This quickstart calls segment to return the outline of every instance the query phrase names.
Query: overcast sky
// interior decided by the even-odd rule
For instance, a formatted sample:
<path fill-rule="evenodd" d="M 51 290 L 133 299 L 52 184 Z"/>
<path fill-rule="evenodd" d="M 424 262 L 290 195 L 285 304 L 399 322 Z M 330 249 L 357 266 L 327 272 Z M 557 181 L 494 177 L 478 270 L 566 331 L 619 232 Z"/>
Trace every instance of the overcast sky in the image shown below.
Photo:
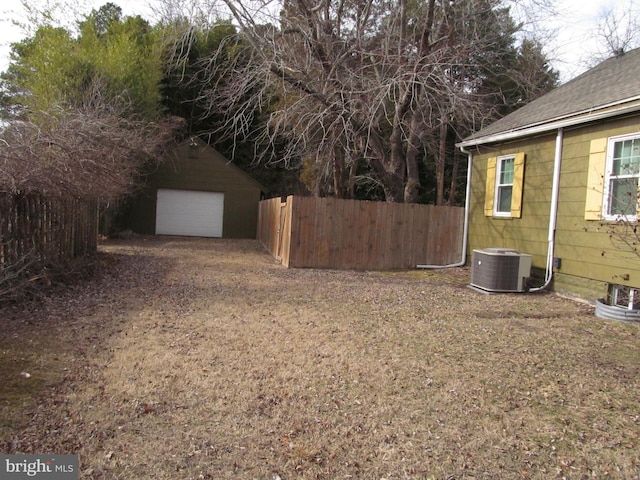
<path fill-rule="evenodd" d="M 616 8 L 620 11 L 628 7 L 633 0 L 557 0 L 556 4 L 561 15 L 557 16 L 550 26 L 556 30 L 555 41 L 551 42 L 548 54 L 553 60 L 553 66 L 561 72 L 562 81 L 567 81 L 581 73 L 598 61 L 599 55 L 609 55 L 601 37 L 598 37 L 598 24 L 604 11 Z"/>
<path fill-rule="evenodd" d="M 587 67 L 588 62 L 593 63 L 593 53 L 598 51 L 598 43 L 596 33 L 597 22 L 604 9 L 614 6 L 621 7 L 634 0 L 558 0 L 553 4 L 562 13 L 556 19 L 551 26 L 556 29 L 554 36 L 555 40 L 547 53 L 549 57 L 553 59 L 553 66 L 561 72 L 561 80 L 566 81 L 583 72 Z M 2 21 L 0 25 L 0 71 L 4 71 L 8 65 L 9 43 L 21 40 L 24 36 L 21 31 L 10 23 L 10 19 L 16 16 L 15 12 L 6 7 L 0 7 L 3 12 Z M 114 3 L 121 5 L 125 14 L 140 14 L 145 16 L 145 0 L 111 0 Z M 93 2 L 95 9 L 109 0 L 103 0 Z M 90 6 L 85 12 L 90 12 Z"/>

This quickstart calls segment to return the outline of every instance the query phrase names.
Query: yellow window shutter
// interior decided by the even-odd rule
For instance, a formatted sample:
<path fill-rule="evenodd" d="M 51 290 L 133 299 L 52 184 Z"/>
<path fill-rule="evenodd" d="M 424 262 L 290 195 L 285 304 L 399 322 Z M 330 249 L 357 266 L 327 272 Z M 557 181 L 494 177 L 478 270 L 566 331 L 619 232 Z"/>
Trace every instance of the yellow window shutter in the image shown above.
<path fill-rule="evenodd" d="M 588 171 L 586 199 L 585 206 L 585 220 L 600 220 L 602 213 L 606 156 L 607 138 L 596 139 L 591 141 L 590 148 Z"/>
<path fill-rule="evenodd" d="M 512 192 L 511 211 L 511 216 L 514 218 L 521 218 L 522 207 L 523 189 L 525 158 L 525 154 L 522 152 L 515 154 L 514 165 L 514 172 Z"/>
<path fill-rule="evenodd" d="M 497 157 L 490 157 L 487 161 L 486 176 L 487 174 L 486 183 L 485 201 L 484 208 L 484 212 L 485 216 L 492 216 L 493 212 L 495 189 L 496 173 L 496 169 Z"/>

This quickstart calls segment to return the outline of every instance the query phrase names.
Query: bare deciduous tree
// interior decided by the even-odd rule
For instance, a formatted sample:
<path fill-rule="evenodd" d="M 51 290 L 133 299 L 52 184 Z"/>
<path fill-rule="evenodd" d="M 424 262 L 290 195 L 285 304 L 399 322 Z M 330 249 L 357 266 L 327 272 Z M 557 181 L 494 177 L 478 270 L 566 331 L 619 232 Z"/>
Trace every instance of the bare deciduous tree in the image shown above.
<path fill-rule="evenodd" d="M 27 122 L 14 122 L 7 126 L 0 136 L 0 191 L 8 193 L 24 193 L 33 191 L 52 196 L 72 196 L 76 198 L 95 199 L 106 201 L 115 199 L 129 192 L 135 183 L 136 175 L 145 163 L 154 161 L 173 140 L 173 134 L 181 123 L 178 119 L 168 119 L 162 124 L 152 124 L 126 119 L 104 106 L 94 108 L 89 106 L 83 110 L 49 113 L 47 122 L 40 118 L 38 124 Z"/>
<path fill-rule="evenodd" d="M 629 0 L 624 4 L 611 4 L 601 10 L 597 28 L 597 37 L 599 41 L 600 50 L 595 56 L 593 64 L 597 64 L 599 62 L 614 55 L 622 55 L 626 51 L 640 46 L 640 7 L 636 0 Z"/>
<path fill-rule="evenodd" d="M 312 159 L 317 183 L 316 193 L 326 192 L 337 196 L 352 196 L 356 184 L 378 185 L 388 202 L 417 202 L 420 194 L 422 169 L 425 162 L 434 165 L 437 204 L 447 203 L 445 169 L 459 157 L 451 155 L 454 140 L 499 115 L 496 105 L 525 100 L 515 70 L 517 53 L 513 36 L 518 28 L 505 9 L 496 0 L 467 0 L 458 2 L 429 0 L 423 2 L 368 0 L 288 0 L 281 4 L 224 0 L 240 30 L 241 38 L 250 45 L 232 58 L 210 58 L 206 66 L 209 84 L 203 95 L 211 112 L 227 113 L 226 131 L 238 137 L 258 134 L 252 130 L 254 115 L 268 112 L 269 116 L 261 140 L 286 145 L 276 162 L 291 163 Z M 228 49 L 219 49 L 220 54 L 228 55 Z"/>

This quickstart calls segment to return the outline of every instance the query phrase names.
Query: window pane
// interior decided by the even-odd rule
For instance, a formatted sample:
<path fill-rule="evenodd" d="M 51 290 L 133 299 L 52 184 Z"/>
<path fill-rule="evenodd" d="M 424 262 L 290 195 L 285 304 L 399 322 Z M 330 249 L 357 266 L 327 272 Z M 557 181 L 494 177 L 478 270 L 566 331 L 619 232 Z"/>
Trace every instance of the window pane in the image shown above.
<path fill-rule="evenodd" d="M 628 156 L 630 144 L 629 146 L 630 141 L 620 141 L 615 143 L 614 150 L 614 159 L 619 159 L 625 156 L 625 150 Z"/>
<path fill-rule="evenodd" d="M 499 187 L 498 193 L 497 212 L 510 212 L 511 210 L 512 190 L 512 186 L 502 186 L 504 187 Z"/>
<path fill-rule="evenodd" d="M 638 178 L 626 178 L 622 179 L 611 179 L 611 201 L 610 203 L 609 214 L 614 215 L 636 215 L 638 204 Z"/>
<path fill-rule="evenodd" d="M 614 143 L 614 149 L 612 175 L 636 175 L 640 173 L 640 139 L 632 139 Z"/>
<path fill-rule="evenodd" d="M 503 185 L 508 184 L 513 184 L 514 164 L 514 158 L 507 158 L 501 160 L 501 164 L 499 184 Z"/>

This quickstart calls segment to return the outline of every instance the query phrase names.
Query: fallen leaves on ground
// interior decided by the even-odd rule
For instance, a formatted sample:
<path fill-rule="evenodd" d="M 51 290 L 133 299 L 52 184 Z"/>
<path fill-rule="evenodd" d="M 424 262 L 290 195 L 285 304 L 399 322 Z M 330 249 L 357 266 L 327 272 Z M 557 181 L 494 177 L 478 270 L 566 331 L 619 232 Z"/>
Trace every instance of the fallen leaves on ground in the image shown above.
<path fill-rule="evenodd" d="M 0 387 L 0 449 L 6 453 L 79 453 L 83 479 L 157 478 L 162 479 L 294 479 L 374 478 L 457 479 L 640 478 L 639 326 L 596 319 L 590 307 L 549 294 L 482 295 L 467 288 L 469 270 L 378 272 L 284 269 L 254 241 L 164 237 L 111 241 L 101 245 L 102 267 L 95 279 L 36 302 L 0 308 L 0 364 L 16 380 Z"/>

